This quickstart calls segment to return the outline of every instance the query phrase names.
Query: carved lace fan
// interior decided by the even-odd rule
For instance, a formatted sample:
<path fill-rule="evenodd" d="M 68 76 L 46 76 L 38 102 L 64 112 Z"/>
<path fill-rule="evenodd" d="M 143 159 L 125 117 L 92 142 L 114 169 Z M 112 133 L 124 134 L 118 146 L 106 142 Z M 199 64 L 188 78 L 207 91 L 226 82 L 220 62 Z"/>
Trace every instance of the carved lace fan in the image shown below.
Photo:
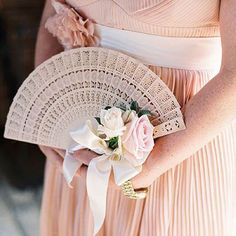
<path fill-rule="evenodd" d="M 155 138 L 181 130 L 185 128 L 180 106 L 175 97 L 164 82 L 153 72 L 146 66 L 137 60 L 120 52 L 109 49 L 98 47 L 86 47 L 73 49 L 62 52 L 50 58 L 37 67 L 26 79 L 18 90 L 11 105 L 6 121 L 4 137 L 7 138 L 37 144 L 66 149 L 70 145 L 70 141 L 69 131 L 82 123 L 86 120 L 93 117 L 99 116 L 101 109 L 107 106 L 128 106 L 132 100 L 136 100 L 141 108 L 150 110 L 153 115 L 152 123 L 155 127 L 154 132 L 154 138 Z"/>

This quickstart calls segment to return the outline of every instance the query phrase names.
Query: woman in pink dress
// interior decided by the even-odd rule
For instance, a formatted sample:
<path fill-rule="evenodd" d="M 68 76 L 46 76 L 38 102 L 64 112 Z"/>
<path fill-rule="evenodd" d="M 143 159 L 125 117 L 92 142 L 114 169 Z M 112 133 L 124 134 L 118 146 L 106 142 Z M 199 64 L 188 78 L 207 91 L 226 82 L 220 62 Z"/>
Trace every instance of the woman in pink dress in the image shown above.
<path fill-rule="evenodd" d="M 150 69 L 160 76 L 174 94 L 181 106 L 187 129 L 160 138 L 155 142 L 155 147 L 145 163 L 142 173 L 132 179 L 134 188 L 149 187 L 148 196 L 143 200 L 132 200 L 123 195 L 120 189 L 114 185 L 112 177 L 108 189 L 105 221 L 97 235 L 104 236 L 137 236 L 224 236 L 235 235 L 233 229 L 236 212 L 234 201 L 236 194 L 236 95 L 236 23 L 236 0 L 180 0 L 66 0 L 61 2 L 74 8 L 84 20 L 89 19 L 95 23 L 109 27 L 165 37 L 186 38 L 221 38 L 222 48 L 222 62 L 218 70 L 195 70 L 149 65 Z M 47 158 L 41 217 L 41 236 L 91 236 L 93 231 L 93 220 L 86 191 L 86 166 L 95 154 L 89 151 L 78 151 L 75 156 L 84 162 L 83 168 L 79 170 L 73 181 L 73 189 L 69 188 L 61 172 L 63 150 L 52 149 L 44 146 L 39 146 Z M 35 67 L 53 55 L 64 50 L 70 41 L 58 41 L 59 33 L 48 23 L 48 19 L 56 15 L 55 8 L 51 5 L 51 0 L 47 0 L 45 6 L 38 34 L 35 59 Z M 90 44 L 86 44 L 88 38 L 75 38 L 71 36 L 72 44 L 68 47 L 91 46 L 95 41 L 89 40 Z M 203 59 L 207 53 L 200 47 L 197 52 Z M 63 21 L 65 29 L 73 26 L 67 21 Z"/>

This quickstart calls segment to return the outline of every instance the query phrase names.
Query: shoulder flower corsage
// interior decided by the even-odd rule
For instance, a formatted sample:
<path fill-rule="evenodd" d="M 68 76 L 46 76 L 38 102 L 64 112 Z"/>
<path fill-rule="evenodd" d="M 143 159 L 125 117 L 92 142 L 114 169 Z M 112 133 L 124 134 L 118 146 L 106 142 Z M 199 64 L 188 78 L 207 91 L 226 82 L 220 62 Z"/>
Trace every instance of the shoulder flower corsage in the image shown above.
<path fill-rule="evenodd" d="M 99 42 L 98 37 L 94 35 L 94 26 L 93 22 L 89 19 L 84 20 L 82 16 L 78 14 L 76 10 L 68 5 L 69 4 L 62 3 L 56 0 L 52 0 L 52 5 L 57 13 L 53 16 L 48 18 L 45 24 L 45 28 L 56 37 L 66 50 L 78 47 L 98 46 Z"/>

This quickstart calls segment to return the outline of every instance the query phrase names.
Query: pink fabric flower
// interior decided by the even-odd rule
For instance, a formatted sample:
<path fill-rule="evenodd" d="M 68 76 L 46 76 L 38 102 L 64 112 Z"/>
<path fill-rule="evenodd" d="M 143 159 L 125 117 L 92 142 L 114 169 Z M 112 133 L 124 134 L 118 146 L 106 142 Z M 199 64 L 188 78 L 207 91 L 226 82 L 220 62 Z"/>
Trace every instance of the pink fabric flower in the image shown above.
<path fill-rule="evenodd" d="M 147 115 L 143 115 L 140 117 L 134 117 L 131 122 L 126 125 L 126 130 L 122 137 L 122 140 L 123 146 L 128 153 L 127 157 L 130 158 L 134 159 L 139 160 L 146 159 L 146 158 L 153 148 L 154 144 L 153 135 L 153 127 L 148 118 Z"/>
<path fill-rule="evenodd" d="M 52 0 L 52 4 L 57 14 L 47 19 L 45 24 L 45 28 L 56 37 L 57 37 L 60 42 L 64 47 L 65 49 L 69 49 L 77 47 L 98 46 L 99 42 L 98 38 L 94 34 L 94 26 L 91 20 L 87 19 L 85 20 L 72 8 L 67 5 L 60 2 L 56 0 Z"/>

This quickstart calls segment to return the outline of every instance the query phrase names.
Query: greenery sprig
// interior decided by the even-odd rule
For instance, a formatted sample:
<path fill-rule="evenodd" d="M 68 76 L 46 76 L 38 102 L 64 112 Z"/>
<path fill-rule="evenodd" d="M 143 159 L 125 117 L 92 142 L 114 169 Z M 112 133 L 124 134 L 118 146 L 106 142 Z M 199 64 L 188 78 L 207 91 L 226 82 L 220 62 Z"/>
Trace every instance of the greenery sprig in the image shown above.
<path fill-rule="evenodd" d="M 130 105 L 130 109 L 135 111 L 137 113 L 138 117 L 141 117 L 143 115 L 151 115 L 151 112 L 149 110 L 141 109 L 141 107 L 139 106 L 137 101 L 132 100 Z"/>
<path fill-rule="evenodd" d="M 119 137 L 118 136 L 110 138 L 107 142 L 108 143 L 108 147 L 114 150 L 117 148 L 118 148 L 118 141 Z"/>

